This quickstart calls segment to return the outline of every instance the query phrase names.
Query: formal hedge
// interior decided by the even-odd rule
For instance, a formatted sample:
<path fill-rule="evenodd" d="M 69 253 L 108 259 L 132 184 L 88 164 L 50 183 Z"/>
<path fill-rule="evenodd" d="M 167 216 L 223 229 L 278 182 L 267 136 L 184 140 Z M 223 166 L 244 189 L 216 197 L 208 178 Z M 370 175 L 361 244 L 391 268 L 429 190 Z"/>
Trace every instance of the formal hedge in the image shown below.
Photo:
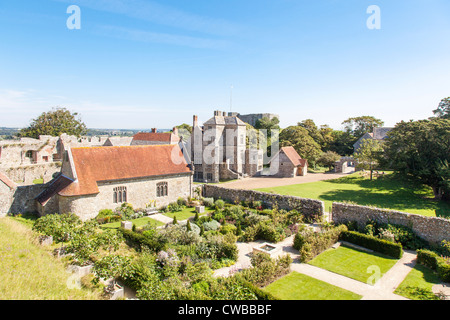
<path fill-rule="evenodd" d="M 450 282 L 450 265 L 448 261 L 440 256 L 436 253 L 432 251 L 423 249 L 424 250 L 417 250 L 417 262 L 436 271 L 440 279 L 445 282 Z"/>
<path fill-rule="evenodd" d="M 397 243 L 392 242 L 368 235 L 353 231 L 343 231 L 340 236 L 340 240 L 346 241 L 375 251 L 398 259 L 402 257 L 403 253 L 402 245 Z"/>

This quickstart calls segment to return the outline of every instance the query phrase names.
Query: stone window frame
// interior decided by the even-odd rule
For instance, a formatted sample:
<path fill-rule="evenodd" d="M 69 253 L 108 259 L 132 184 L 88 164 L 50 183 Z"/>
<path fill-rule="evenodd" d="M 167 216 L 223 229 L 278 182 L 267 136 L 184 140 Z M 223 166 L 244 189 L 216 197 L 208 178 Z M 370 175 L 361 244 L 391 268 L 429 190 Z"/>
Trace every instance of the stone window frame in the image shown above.
<path fill-rule="evenodd" d="M 125 186 L 121 186 L 113 188 L 113 203 L 123 203 L 127 202 L 127 187 Z"/>
<path fill-rule="evenodd" d="M 157 197 L 161 197 L 168 196 L 168 182 L 164 181 L 156 184 L 156 195 Z"/>

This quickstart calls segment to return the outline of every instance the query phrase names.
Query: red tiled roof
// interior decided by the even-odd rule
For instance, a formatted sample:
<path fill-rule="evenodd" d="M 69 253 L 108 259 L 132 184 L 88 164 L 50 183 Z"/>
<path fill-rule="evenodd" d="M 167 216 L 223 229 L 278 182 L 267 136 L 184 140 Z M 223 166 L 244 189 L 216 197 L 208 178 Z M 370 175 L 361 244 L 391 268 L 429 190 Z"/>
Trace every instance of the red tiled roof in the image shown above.
<path fill-rule="evenodd" d="M 14 189 L 17 188 L 17 185 L 4 174 L 1 171 L 0 173 L 0 181 L 1 181 L 7 185 L 10 189 Z"/>
<path fill-rule="evenodd" d="M 150 141 L 167 142 L 169 143 L 174 142 L 178 142 L 179 138 L 175 135 L 173 133 L 167 132 L 139 132 L 133 136 L 133 140 L 144 141 Z"/>
<path fill-rule="evenodd" d="M 77 180 L 58 193 L 64 196 L 73 196 L 80 195 L 95 194 L 99 192 L 97 182 L 102 181 L 107 181 L 122 180 L 155 176 L 187 173 L 191 172 L 178 145 L 155 145 L 133 146 L 76 148 L 71 149 L 73 164 L 77 176 Z"/>
<path fill-rule="evenodd" d="M 302 159 L 300 156 L 292 146 L 287 146 L 289 147 L 282 147 L 280 151 L 284 153 L 292 163 L 295 166 L 300 166 L 304 167 L 306 165 L 307 161 L 306 159 Z"/>

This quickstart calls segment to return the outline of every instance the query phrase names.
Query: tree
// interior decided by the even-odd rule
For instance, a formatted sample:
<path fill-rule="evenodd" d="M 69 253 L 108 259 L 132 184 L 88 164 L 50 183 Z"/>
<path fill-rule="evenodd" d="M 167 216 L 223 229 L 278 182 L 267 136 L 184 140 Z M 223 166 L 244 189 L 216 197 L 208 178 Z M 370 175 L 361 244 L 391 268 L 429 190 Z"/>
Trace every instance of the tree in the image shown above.
<path fill-rule="evenodd" d="M 346 156 L 352 154 L 354 150 L 353 144 L 357 141 L 357 138 L 351 133 L 346 131 L 334 130 L 333 130 L 331 134 L 333 138 L 333 139 L 328 148 L 328 150 L 333 151 L 337 153 L 342 156 Z"/>
<path fill-rule="evenodd" d="M 279 139 L 281 147 L 292 146 L 303 159 L 307 159 L 309 163 L 315 166 L 316 162 L 322 152 L 320 147 L 309 134 L 307 130 L 300 126 L 291 126 L 282 130 L 279 136 Z"/>
<path fill-rule="evenodd" d="M 366 133 L 371 133 L 375 127 L 381 127 L 385 124 L 383 121 L 372 116 L 362 116 L 358 117 L 353 117 L 346 120 L 341 123 L 346 126 L 346 131 L 358 138 L 362 136 Z"/>
<path fill-rule="evenodd" d="M 435 199 L 450 199 L 450 188 L 449 184 L 450 172 L 449 164 L 450 160 L 450 119 L 433 118 L 428 120 L 411 121 L 407 122 L 403 121 L 399 123 L 388 133 L 388 137 L 385 141 L 385 153 L 383 159 L 384 163 L 394 170 L 400 173 L 413 176 L 422 183 L 431 187 L 434 193 Z"/>
<path fill-rule="evenodd" d="M 370 181 L 373 177 L 373 171 L 375 167 L 379 164 L 379 160 L 382 152 L 383 152 L 382 142 L 377 140 L 369 139 L 363 139 L 361 146 L 358 150 L 354 155 L 355 158 L 358 162 L 358 166 L 370 171 Z"/>
<path fill-rule="evenodd" d="M 320 164 L 324 166 L 327 166 L 331 172 L 333 165 L 334 167 L 335 162 L 340 160 L 341 156 L 335 152 L 331 151 L 328 151 L 321 154 L 317 161 Z"/>
<path fill-rule="evenodd" d="M 29 127 L 20 130 L 19 135 L 21 137 L 39 138 L 40 135 L 60 136 L 61 134 L 65 133 L 69 135 L 74 135 L 79 137 L 87 132 L 86 125 L 81 120 L 78 113 L 72 113 L 68 110 L 64 108 L 53 108 L 51 111 L 45 112 L 35 119 L 33 119 Z"/>
<path fill-rule="evenodd" d="M 433 112 L 437 117 L 445 119 L 450 119 L 450 97 L 442 99 L 437 109 L 435 110 L 433 110 Z"/>
<path fill-rule="evenodd" d="M 271 156 L 271 148 L 273 141 L 271 140 L 276 140 L 276 136 L 273 136 L 271 130 L 275 130 L 274 133 L 276 135 L 280 129 L 279 122 L 279 118 L 275 117 L 271 119 L 267 117 L 262 118 L 257 120 L 254 129 L 259 130 L 267 130 L 262 132 L 257 135 L 255 130 L 250 130 L 248 136 L 247 142 L 249 142 L 251 146 L 255 147 L 255 143 L 258 143 L 259 147 L 263 148 L 267 145 L 266 150 L 268 156 Z M 249 129 L 249 126 L 246 128 Z"/>

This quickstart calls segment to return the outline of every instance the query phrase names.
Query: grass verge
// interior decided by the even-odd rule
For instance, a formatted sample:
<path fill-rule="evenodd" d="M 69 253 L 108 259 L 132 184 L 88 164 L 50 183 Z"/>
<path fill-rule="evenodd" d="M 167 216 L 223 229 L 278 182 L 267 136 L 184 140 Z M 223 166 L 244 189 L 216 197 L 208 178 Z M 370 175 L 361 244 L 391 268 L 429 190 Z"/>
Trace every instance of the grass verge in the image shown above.
<path fill-rule="evenodd" d="M 64 263 L 51 256 L 49 252 L 39 245 L 37 243 L 30 228 L 8 217 L 0 218 L 0 300 L 93 300 L 100 299 L 99 294 L 87 289 L 81 288 L 69 289 L 71 282 L 71 274 L 67 272 Z"/>

